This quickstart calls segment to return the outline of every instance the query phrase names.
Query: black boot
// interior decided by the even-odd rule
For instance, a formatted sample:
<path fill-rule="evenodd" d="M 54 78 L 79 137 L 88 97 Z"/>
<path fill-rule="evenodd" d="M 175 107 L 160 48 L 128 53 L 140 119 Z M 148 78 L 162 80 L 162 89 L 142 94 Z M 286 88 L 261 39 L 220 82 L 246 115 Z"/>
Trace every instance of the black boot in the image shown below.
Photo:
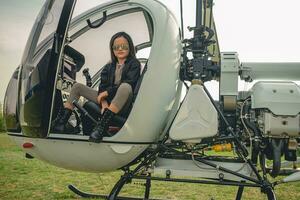
<path fill-rule="evenodd" d="M 64 133 L 65 131 L 65 126 L 67 123 L 72 113 L 72 110 L 65 108 L 61 109 L 60 109 L 58 113 L 56 118 L 52 121 L 51 128 L 51 132 L 56 133 Z"/>
<path fill-rule="evenodd" d="M 105 134 L 106 136 L 109 126 L 109 124 L 112 118 L 114 117 L 115 113 L 110 110 L 106 108 L 103 113 L 102 117 L 100 121 L 96 126 L 90 136 L 89 139 L 90 142 L 100 143 L 100 142 Z"/>

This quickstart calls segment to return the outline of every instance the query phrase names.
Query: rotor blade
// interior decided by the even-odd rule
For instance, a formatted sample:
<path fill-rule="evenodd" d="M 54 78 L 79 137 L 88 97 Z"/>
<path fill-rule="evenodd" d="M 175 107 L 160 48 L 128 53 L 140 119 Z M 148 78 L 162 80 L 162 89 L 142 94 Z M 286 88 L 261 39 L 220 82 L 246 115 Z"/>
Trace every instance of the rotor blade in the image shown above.
<path fill-rule="evenodd" d="M 266 63 L 252 62 L 245 62 L 241 64 L 240 69 L 240 73 L 241 79 L 246 81 L 259 80 L 285 80 L 296 81 L 300 80 L 300 63 L 298 62 L 276 63 L 270 63 L 264 62 Z"/>

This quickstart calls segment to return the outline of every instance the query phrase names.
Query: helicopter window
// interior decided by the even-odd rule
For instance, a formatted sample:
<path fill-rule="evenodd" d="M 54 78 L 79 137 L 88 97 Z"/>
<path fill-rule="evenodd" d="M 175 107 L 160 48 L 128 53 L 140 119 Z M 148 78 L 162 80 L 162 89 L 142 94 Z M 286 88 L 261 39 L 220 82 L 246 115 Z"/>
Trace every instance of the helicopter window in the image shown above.
<path fill-rule="evenodd" d="M 113 3 L 109 2 L 99 5 L 99 0 L 90 0 L 88 1 L 77 1 L 76 4 L 75 9 L 74 9 L 72 18 L 76 18 L 79 15 L 89 10 L 93 8 L 94 8 L 94 10 L 100 7 L 104 7 L 106 5 L 110 5 L 115 4 L 120 2 L 129 1 L 127 0 L 121 0 L 117 1 L 115 0 Z"/>
<path fill-rule="evenodd" d="M 136 57 L 140 59 L 144 58 L 147 59 L 149 57 L 151 49 L 151 47 L 146 47 L 148 48 L 144 48 L 137 51 L 136 56 Z"/>
<path fill-rule="evenodd" d="M 18 88 L 18 79 L 19 67 L 18 67 L 13 74 L 9 82 L 5 96 L 4 102 L 3 113 L 4 111 L 4 116 L 6 123 L 6 127 L 7 131 L 11 132 L 20 133 L 20 128 L 17 111 Z"/>
<path fill-rule="evenodd" d="M 42 28 L 38 31 L 40 31 L 40 34 L 38 39 L 36 48 L 35 53 L 37 49 L 40 49 L 40 46 L 52 39 L 55 32 L 57 28 L 60 18 L 62 11 L 63 6 L 65 2 L 66 1 L 61 1 L 55 0 L 57 1 L 52 1 L 47 5 L 45 7 L 46 11 L 47 10 L 41 18 L 42 20 Z"/>

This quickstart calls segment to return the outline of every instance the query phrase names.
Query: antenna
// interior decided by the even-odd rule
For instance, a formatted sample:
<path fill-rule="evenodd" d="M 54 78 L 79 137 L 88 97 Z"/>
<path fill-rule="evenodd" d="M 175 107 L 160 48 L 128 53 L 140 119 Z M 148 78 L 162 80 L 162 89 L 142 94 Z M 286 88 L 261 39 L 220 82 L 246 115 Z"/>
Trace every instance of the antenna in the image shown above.
<path fill-rule="evenodd" d="M 212 27 L 212 23 L 213 9 L 213 0 L 209 0 L 208 4 L 209 2 L 210 11 L 210 15 L 209 26 L 210 30 Z"/>
<path fill-rule="evenodd" d="M 204 0 L 204 13 L 203 18 L 204 16 L 203 22 L 203 26 L 206 27 L 206 19 L 207 5 L 207 0 Z"/>
<path fill-rule="evenodd" d="M 181 22 L 181 31 L 182 39 L 184 39 L 184 31 L 183 16 L 183 2 L 182 1 L 184 0 L 180 0 L 180 8 Z"/>

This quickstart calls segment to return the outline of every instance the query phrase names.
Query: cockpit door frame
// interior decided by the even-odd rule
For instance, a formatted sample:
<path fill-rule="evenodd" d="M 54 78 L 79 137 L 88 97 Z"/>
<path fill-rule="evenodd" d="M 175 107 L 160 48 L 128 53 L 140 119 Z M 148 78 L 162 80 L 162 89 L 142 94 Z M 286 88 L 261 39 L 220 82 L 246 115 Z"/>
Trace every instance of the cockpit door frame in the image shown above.
<path fill-rule="evenodd" d="M 51 122 L 52 113 L 55 95 L 55 92 L 57 76 L 59 66 L 62 59 L 62 55 L 64 46 L 66 40 L 68 27 L 70 23 L 73 10 L 76 3 L 76 0 L 66 0 L 63 8 L 61 17 L 59 22 L 58 25 L 56 33 L 54 34 L 53 47 L 51 54 L 51 59 L 49 65 L 50 66 L 54 66 L 53 68 L 49 67 L 48 70 L 48 84 L 52 87 L 47 87 L 46 92 L 46 94 L 49 94 L 49 98 L 46 98 L 46 105 L 51 105 L 48 110 L 48 112 L 43 118 L 42 122 L 42 126 L 46 128 L 44 134 L 45 132 L 45 136 L 49 134 L 49 133 Z"/>
<path fill-rule="evenodd" d="M 21 84 L 25 89 L 19 94 L 19 102 L 18 104 L 22 110 L 23 122 L 21 125 L 23 135 L 30 137 L 46 138 L 49 132 L 54 98 L 57 75 L 60 64 L 67 33 L 68 27 L 70 23 L 76 0 L 65 0 L 62 2 L 61 11 L 56 25 L 53 27 L 54 31 L 46 38 L 41 41 L 38 41 L 43 27 L 46 22 L 44 20 L 49 16 L 53 15 L 53 13 L 47 13 L 51 7 L 55 2 L 55 0 L 48 0 L 40 13 L 40 17 L 33 28 L 32 35 L 30 38 L 30 43 L 26 45 L 29 48 L 25 56 L 24 65 L 21 73 L 22 75 L 24 69 L 23 80 Z M 44 53 L 42 59 L 47 60 L 40 65 L 42 66 L 34 65 L 36 53 L 42 49 L 45 41 L 51 42 L 52 39 L 52 47 L 48 51 Z M 35 82 L 32 80 L 38 80 Z"/>

